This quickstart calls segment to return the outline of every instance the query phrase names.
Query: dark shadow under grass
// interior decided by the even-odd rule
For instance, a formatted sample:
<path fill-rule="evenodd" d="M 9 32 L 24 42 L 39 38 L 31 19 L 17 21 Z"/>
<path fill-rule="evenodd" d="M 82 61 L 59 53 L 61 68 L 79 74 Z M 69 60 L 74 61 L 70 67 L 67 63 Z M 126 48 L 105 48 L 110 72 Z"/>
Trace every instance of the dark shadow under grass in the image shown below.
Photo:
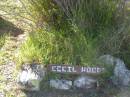
<path fill-rule="evenodd" d="M 3 19 L 3 18 L 0 17 L 0 36 L 4 34 L 8 34 L 12 36 L 17 37 L 18 35 L 23 33 L 23 30 L 22 30 L 14 25 L 14 24 L 8 21 Z"/>

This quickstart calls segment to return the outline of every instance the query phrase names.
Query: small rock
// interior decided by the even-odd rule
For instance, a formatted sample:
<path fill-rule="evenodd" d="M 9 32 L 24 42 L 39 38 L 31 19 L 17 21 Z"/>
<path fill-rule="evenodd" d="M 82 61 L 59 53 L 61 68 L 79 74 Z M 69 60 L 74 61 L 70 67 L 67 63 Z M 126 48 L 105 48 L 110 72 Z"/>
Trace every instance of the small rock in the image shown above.
<path fill-rule="evenodd" d="M 82 88 L 87 89 L 91 88 L 96 87 L 97 83 L 97 80 L 89 76 L 80 76 L 82 77 L 78 77 L 74 82 L 74 86 L 78 88 Z"/>
<path fill-rule="evenodd" d="M 32 65 L 28 65 L 24 66 L 22 71 L 20 72 L 18 82 L 23 86 L 24 86 L 30 90 L 39 90 L 39 85 L 42 79 L 44 78 L 45 74 L 45 68 L 44 70 L 43 66 L 39 65 L 34 65 L 36 64 Z"/>
<path fill-rule="evenodd" d="M 28 74 L 29 76 L 28 71 L 25 71 L 25 70 L 21 72 L 20 75 L 19 81 L 23 84 L 26 84 L 27 83 L 29 79 Z"/>
<path fill-rule="evenodd" d="M 50 86 L 54 88 L 59 89 L 67 90 L 71 88 L 72 86 L 72 81 L 66 80 L 58 80 L 60 79 L 52 80 L 54 79 L 50 80 Z"/>

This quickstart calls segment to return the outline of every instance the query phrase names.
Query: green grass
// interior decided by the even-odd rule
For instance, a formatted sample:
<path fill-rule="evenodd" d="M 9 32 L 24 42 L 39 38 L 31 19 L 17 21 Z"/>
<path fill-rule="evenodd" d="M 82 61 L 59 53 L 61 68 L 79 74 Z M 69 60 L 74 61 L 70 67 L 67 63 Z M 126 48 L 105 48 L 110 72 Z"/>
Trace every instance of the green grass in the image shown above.
<path fill-rule="evenodd" d="M 3 34 L 5 35 L 0 35 L 0 48 L 4 45 L 7 35 Z"/>
<path fill-rule="evenodd" d="M 64 3 L 65 6 L 59 5 L 61 7 L 59 7 L 55 4 L 52 3 L 52 0 L 43 0 L 33 1 L 25 0 L 27 1 L 23 1 L 23 2 L 27 8 L 26 11 L 27 11 L 31 12 L 31 16 L 35 19 L 36 23 L 36 25 L 47 23 L 49 26 L 50 31 L 46 31 L 42 28 L 41 31 L 37 31 L 30 34 L 30 36 L 26 42 L 21 48 L 19 55 L 18 63 L 21 64 L 24 62 L 31 62 L 31 63 L 36 61 L 40 63 L 47 64 L 53 63 L 54 64 L 71 64 L 78 65 L 76 64 L 85 65 L 90 65 L 96 64 L 96 58 L 101 55 L 106 54 L 112 54 L 119 51 L 120 44 L 122 40 L 119 38 L 123 35 L 117 35 L 121 27 L 120 24 L 124 23 L 123 11 L 121 11 L 126 9 L 123 7 L 118 9 L 119 5 L 122 6 L 121 0 L 99 0 L 101 1 L 95 0 L 80 0 L 76 2 L 72 0 L 67 0 L 64 2 L 61 0 L 60 3 Z M 56 28 L 56 30 L 52 30 L 51 28 L 53 28 L 59 24 L 61 25 Z M 63 10 L 63 9 L 67 9 L 68 10 Z M 65 17 L 65 19 L 61 18 Z M 66 25 L 68 24 L 69 26 Z"/>
<path fill-rule="evenodd" d="M 2 34 L 4 35 L 0 35 L 0 64 L 3 64 L 4 63 L 3 59 L 5 55 L 6 57 L 6 51 L 1 51 L 1 49 L 4 45 L 6 41 L 9 36 L 9 34 Z"/>
<path fill-rule="evenodd" d="M 30 35 L 25 43 L 24 43 L 19 52 L 17 61 L 19 65 L 27 62 L 32 63 L 32 62 L 36 62 L 44 64 L 61 64 L 86 65 L 96 65 L 94 64 L 93 63 L 94 59 L 96 59 L 97 55 L 96 48 L 91 44 L 95 43 L 91 40 L 87 41 L 84 35 L 79 33 L 80 32 L 75 32 L 74 31 L 73 36 L 64 37 L 62 30 L 61 32 L 59 32 L 54 30 L 48 31 L 44 29 L 38 31 L 30 33 Z"/>

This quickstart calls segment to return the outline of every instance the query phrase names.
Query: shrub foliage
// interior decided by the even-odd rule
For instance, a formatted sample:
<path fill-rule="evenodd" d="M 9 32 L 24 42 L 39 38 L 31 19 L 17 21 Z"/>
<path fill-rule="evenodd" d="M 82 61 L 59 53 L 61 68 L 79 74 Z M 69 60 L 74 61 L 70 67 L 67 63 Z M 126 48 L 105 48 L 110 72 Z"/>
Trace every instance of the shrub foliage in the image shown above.
<path fill-rule="evenodd" d="M 124 47 L 123 45 L 126 40 L 125 38 L 129 35 L 128 28 L 126 20 L 126 9 L 124 0 L 26 0 L 22 1 L 20 0 L 23 4 L 28 12 L 30 12 L 30 16 L 34 19 L 35 23 L 40 30 L 38 29 L 35 30 L 31 33 L 29 38 L 26 43 L 22 46 L 21 50 L 20 59 L 21 62 L 24 61 L 24 58 L 32 60 L 37 60 L 45 64 L 57 63 L 68 64 L 79 64 L 83 65 L 88 64 L 95 64 L 97 58 L 101 55 L 106 54 L 110 54 L 116 56 L 123 56 L 127 55 L 125 53 L 121 54 L 122 49 L 124 52 Z"/>

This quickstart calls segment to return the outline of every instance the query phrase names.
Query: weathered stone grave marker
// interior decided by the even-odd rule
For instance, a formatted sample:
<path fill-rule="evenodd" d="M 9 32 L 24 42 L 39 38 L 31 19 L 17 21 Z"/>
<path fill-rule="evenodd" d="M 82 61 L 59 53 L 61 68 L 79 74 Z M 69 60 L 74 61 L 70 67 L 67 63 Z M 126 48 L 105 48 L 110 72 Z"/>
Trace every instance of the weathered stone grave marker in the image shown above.
<path fill-rule="evenodd" d="M 76 78 L 70 79 L 66 79 L 68 80 L 61 78 L 63 79 L 50 79 L 50 86 L 57 89 L 70 89 L 71 87 L 82 88 L 86 89 L 90 88 L 94 88 L 96 87 L 98 82 L 95 75 L 96 75 L 103 73 L 105 70 L 104 68 L 100 67 L 96 66 L 98 67 L 92 67 L 80 66 L 64 65 L 58 65 L 54 64 L 52 65 L 48 65 L 47 69 L 49 73 L 50 72 L 56 73 L 63 74 L 62 78 L 64 75 L 65 74 L 70 74 L 68 75 L 77 74 L 75 77 Z M 83 75 L 86 74 L 85 76 Z M 78 78 L 77 76 L 78 74 Z M 95 76 L 95 79 L 94 77 Z M 73 83 L 75 84 L 72 84 Z"/>

